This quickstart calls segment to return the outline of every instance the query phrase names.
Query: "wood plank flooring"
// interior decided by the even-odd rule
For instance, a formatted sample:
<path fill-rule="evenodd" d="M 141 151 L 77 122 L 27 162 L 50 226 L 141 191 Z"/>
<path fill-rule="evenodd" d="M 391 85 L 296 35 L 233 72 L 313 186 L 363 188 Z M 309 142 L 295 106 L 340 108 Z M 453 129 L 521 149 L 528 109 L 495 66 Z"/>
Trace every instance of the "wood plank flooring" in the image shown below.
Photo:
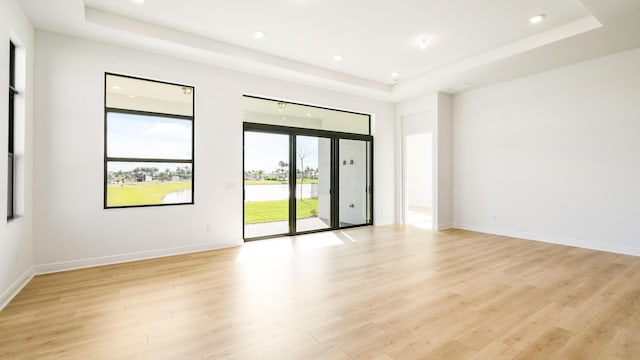
<path fill-rule="evenodd" d="M 0 314 L 0 359 L 420 359 L 631 359 L 640 357 L 640 258 L 459 230 L 438 232 L 407 226 L 382 226 L 256 242 L 241 247 L 44 275 L 35 277 Z"/>

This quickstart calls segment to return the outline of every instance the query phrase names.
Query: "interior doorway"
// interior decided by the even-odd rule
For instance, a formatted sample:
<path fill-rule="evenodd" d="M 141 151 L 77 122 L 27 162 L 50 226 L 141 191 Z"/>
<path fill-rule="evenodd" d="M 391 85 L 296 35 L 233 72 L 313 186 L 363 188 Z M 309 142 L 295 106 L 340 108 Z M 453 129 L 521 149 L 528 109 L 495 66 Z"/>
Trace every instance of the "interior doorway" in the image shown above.
<path fill-rule="evenodd" d="M 403 220 L 406 224 L 428 229 L 433 228 L 434 195 L 433 172 L 433 135 L 431 128 L 426 120 L 426 114 L 417 114 L 403 117 Z"/>

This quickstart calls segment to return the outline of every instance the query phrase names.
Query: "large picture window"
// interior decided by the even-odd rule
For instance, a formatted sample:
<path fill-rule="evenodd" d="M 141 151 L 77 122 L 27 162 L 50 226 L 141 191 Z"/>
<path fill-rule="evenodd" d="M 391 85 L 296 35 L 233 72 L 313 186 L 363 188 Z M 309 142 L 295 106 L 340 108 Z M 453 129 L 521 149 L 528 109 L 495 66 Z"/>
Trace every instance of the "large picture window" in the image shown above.
<path fill-rule="evenodd" d="M 106 73 L 105 78 L 105 189 L 104 208 L 185 204 L 193 204 L 194 194 L 193 178 L 194 170 L 193 152 L 194 146 L 194 90 L 192 86 L 174 84 Z"/>
<path fill-rule="evenodd" d="M 16 89 L 15 80 L 16 68 L 15 53 L 16 49 L 14 43 L 10 42 L 9 81 L 8 117 L 8 145 L 7 198 L 7 220 L 13 219 L 15 215 L 15 142 L 15 108 L 14 97 L 19 93 Z"/>

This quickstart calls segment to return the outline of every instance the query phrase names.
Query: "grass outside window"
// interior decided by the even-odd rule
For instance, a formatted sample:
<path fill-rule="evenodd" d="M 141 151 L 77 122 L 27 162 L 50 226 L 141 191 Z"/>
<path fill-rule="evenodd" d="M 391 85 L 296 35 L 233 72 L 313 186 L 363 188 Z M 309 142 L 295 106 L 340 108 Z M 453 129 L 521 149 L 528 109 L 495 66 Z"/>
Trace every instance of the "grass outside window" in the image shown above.
<path fill-rule="evenodd" d="M 193 183 L 184 181 L 186 182 L 142 182 L 118 184 L 108 184 L 107 206 L 127 206 L 134 205 L 161 204 L 165 196 L 177 191 L 191 189 Z"/>
<path fill-rule="evenodd" d="M 289 207 L 288 209 L 289 200 L 276 200 L 272 201 L 246 201 L 244 205 L 245 207 L 245 224 L 249 224 L 280 221 L 288 221 L 289 217 Z M 317 217 L 318 213 L 318 198 L 310 198 L 312 199 L 297 200 L 296 213 L 298 219 Z"/>

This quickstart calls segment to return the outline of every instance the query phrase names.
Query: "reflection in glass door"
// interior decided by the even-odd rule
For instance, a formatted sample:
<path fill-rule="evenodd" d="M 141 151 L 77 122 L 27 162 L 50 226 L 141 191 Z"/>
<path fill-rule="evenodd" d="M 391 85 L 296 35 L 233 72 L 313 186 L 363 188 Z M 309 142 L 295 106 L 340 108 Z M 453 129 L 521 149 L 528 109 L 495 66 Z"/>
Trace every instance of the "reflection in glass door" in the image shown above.
<path fill-rule="evenodd" d="M 294 195 L 296 199 L 296 232 L 302 232 L 330 228 L 331 224 L 331 139 L 311 136 L 303 136 L 297 135 L 296 140 L 296 191 Z"/>
<path fill-rule="evenodd" d="M 289 163 L 290 154 L 289 135 L 261 132 L 245 131 L 244 154 L 244 237 L 251 238 L 285 234 L 290 233 L 289 220 L 290 199 L 289 180 L 290 176 Z"/>
<path fill-rule="evenodd" d="M 339 155 L 338 159 L 339 177 L 339 227 L 345 227 L 359 225 L 369 224 L 371 217 L 371 199 L 370 156 L 371 151 L 370 146 L 370 142 L 361 140 L 339 139 Z"/>

